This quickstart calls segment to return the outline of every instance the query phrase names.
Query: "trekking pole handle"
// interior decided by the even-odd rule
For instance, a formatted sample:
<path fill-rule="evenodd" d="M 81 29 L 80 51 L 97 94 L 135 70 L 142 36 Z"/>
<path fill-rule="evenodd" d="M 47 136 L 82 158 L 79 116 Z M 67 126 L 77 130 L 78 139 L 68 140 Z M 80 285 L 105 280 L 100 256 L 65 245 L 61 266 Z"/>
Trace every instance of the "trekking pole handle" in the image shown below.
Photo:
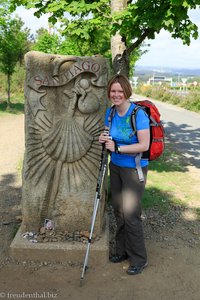
<path fill-rule="evenodd" d="M 108 135 L 109 140 L 112 140 L 112 136 L 109 135 L 109 130 L 108 129 L 104 129 L 104 134 L 107 135 Z"/>

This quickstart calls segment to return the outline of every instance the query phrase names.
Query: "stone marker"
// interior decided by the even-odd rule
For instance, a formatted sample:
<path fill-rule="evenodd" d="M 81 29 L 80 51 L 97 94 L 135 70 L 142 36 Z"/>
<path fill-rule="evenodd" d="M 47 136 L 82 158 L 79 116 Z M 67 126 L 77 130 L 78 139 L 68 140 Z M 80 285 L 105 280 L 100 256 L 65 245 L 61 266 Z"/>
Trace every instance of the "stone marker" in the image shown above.
<path fill-rule="evenodd" d="M 32 231 L 38 231 L 44 224 L 46 219 L 50 219 L 55 226 L 55 230 L 71 232 L 75 231 L 88 230 L 90 226 L 94 200 L 101 153 L 101 146 L 98 141 L 99 134 L 103 129 L 105 111 L 108 105 L 107 101 L 106 88 L 108 77 L 108 61 L 101 57 L 83 57 L 54 55 L 31 51 L 25 55 L 26 70 L 25 93 L 25 152 L 23 168 L 22 197 L 22 212 L 23 220 L 21 228 L 21 232 Z M 104 225 L 105 192 L 102 196 L 95 225 L 95 232 L 99 235 Z"/>

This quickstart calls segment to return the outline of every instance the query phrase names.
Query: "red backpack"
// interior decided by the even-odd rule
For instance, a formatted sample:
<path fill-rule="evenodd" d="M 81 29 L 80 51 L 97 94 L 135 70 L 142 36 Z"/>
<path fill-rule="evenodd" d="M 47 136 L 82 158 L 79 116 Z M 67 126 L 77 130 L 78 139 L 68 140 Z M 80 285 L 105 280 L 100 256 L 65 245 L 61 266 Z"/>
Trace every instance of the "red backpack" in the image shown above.
<path fill-rule="evenodd" d="M 137 113 L 139 109 L 143 109 L 147 114 L 149 118 L 150 122 L 150 143 L 149 150 L 143 153 L 142 158 L 145 158 L 151 161 L 156 159 L 160 157 L 163 153 L 164 151 L 164 135 L 165 137 L 164 129 L 163 125 L 160 119 L 160 114 L 157 108 L 151 101 L 147 100 L 142 100 L 140 101 L 133 102 L 137 105 L 136 106 L 132 112 L 131 121 L 131 125 L 134 131 L 134 133 L 137 132 L 136 123 L 136 121 Z"/>
<path fill-rule="evenodd" d="M 131 126 L 133 129 L 133 131 L 131 135 L 132 136 L 137 133 L 136 123 L 137 113 L 140 109 L 143 109 L 147 114 L 149 118 L 150 122 L 150 145 L 148 151 L 146 151 L 142 153 L 138 153 L 135 158 L 137 173 L 138 171 L 138 176 L 140 181 L 143 182 L 144 180 L 143 172 L 141 167 L 140 160 L 143 159 L 147 159 L 150 161 L 154 160 L 160 157 L 164 151 L 164 128 L 162 123 L 160 119 L 160 114 L 157 108 L 151 101 L 147 100 L 143 100 L 134 102 L 136 105 L 131 114 L 130 123 L 131 121 Z M 111 106 L 110 114 L 108 118 L 109 124 L 109 129 L 111 128 L 111 124 L 115 111 L 115 106 Z"/>

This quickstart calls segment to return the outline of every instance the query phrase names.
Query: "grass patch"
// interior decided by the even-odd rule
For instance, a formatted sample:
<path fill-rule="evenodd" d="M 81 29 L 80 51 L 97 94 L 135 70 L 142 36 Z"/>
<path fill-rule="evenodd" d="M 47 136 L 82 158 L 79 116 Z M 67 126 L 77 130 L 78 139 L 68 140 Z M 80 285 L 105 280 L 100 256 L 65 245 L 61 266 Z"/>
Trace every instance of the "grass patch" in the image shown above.
<path fill-rule="evenodd" d="M 200 222 L 200 208 L 196 208 L 196 212 L 197 218 Z"/>
<path fill-rule="evenodd" d="M 12 229 L 11 235 L 12 239 L 14 238 L 17 233 L 19 229 L 21 224 L 14 224 L 13 228 Z"/>
<path fill-rule="evenodd" d="M 17 103 L 12 103 L 10 108 L 9 109 L 6 101 L 2 101 L 4 102 L 0 102 L 0 113 L 1 117 L 3 115 L 12 114 L 16 115 L 24 113 L 24 103 L 16 102 Z"/>
<path fill-rule="evenodd" d="M 172 205 L 175 206 L 188 207 L 191 202 L 195 202 L 199 198 L 200 194 L 198 190 L 192 187 L 195 187 L 195 183 L 194 179 L 190 174 L 187 168 L 183 163 L 183 158 L 181 154 L 174 152 L 169 144 L 167 144 L 164 158 L 162 158 L 156 161 L 150 162 L 147 183 L 145 192 L 143 200 L 143 208 L 157 207 L 161 211 L 165 212 L 169 210 Z M 200 214 L 200 208 L 197 208 L 199 216 Z M 196 186 L 198 183 L 196 181 Z"/>
<path fill-rule="evenodd" d="M 8 96 L 5 87 L 4 89 L 0 83 L 0 114 L 1 116 L 11 114 L 17 115 L 15 114 L 20 114 L 24 113 L 24 93 L 23 89 L 20 88 L 19 83 L 15 82 L 15 84 L 13 84 L 13 88 L 11 91 L 10 98 L 11 106 L 12 107 L 8 108 L 8 101 L 7 103 Z M 0 79 L 3 83 L 6 80 L 0 72 Z"/>
<path fill-rule="evenodd" d="M 164 213 L 168 212 L 172 206 L 178 206 L 184 208 L 189 207 L 190 203 L 192 202 L 197 204 L 195 208 L 197 217 L 200 221 L 200 203 L 198 208 L 197 202 L 200 197 L 198 179 L 199 178 L 195 179 L 191 176 L 187 167 L 183 162 L 184 160 L 181 153 L 178 153 L 174 151 L 170 143 L 167 143 L 164 155 L 157 160 L 150 162 L 146 187 L 142 203 L 143 209 L 155 208 Z M 111 201 L 110 187 L 109 185 L 110 179 L 108 173 L 108 201 Z"/>

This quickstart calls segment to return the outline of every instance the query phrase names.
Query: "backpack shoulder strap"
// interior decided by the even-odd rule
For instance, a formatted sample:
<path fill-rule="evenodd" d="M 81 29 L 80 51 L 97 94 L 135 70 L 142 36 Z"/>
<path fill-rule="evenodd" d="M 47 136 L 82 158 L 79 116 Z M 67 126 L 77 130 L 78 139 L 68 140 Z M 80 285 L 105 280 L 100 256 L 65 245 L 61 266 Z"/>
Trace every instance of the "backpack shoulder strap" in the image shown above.
<path fill-rule="evenodd" d="M 110 132 L 113 117 L 114 117 L 116 110 L 116 109 L 115 105 L 114 105 L 110 107 L 110 112 L 108 118 L 109 128 L 109 130 Z"/>
<path fill-rule="evenodd" d="M 133 130 L 133 131 L 130 136 L 131 137 L 136 134 L 137 134 L 136 119 L 137 114 L 140 109 L 144 110 L 141 106 L 137 105 L 136 105 L 134 109 L 132 110 L 130 118 L 131 126 Z"/>
<path fill-rule="evenodd" d="M 145 109 L 139 105 L 136 104 L 136 105 L 132 111 L 131 114 L 130 118 L 131 126 L 133 130 L 133 131 L 130 136 L 131 137 L 135 134 L 137 135 L 136 119 L 138 111 L 142 109 L 144 112 L 145 110 Z M 135 157 L 136 168 L 138 176 L 140 182 L 144 182 L 144 178 L 143 171 L 141 165 L 141 160 L 143 153 L 137 153 Z"/>

